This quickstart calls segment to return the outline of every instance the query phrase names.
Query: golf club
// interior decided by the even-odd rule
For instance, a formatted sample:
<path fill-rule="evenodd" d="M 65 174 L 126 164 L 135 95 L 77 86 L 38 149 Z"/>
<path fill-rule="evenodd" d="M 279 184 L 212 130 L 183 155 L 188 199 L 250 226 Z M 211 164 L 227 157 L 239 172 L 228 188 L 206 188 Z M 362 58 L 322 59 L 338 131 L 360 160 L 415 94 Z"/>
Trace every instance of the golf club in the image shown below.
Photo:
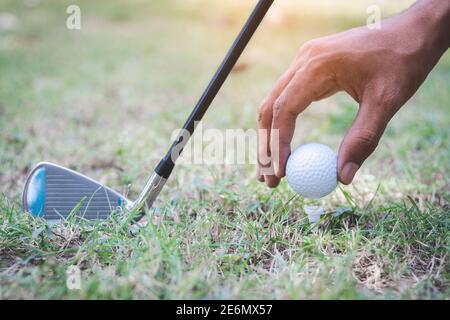
<path fill-rule="evenodd" d="M 41 162 L 30 173 L 25 184 L 22 197 L 24 211 L 48 220 L 58 220 L 62 218 L 66 218 L 72 214 L 88 219 L 106 219 L 116 210 L 122 210 L 126 212 L 136 212 L 138 217 L 143 217 L 146 207 L 150 208 L 172 172 L 176 161 L 195 129 L 196 123 L 200 121 L 218 92 L 265 15 L 273 2 L 273 0 L 259 0 L 256 6 L 196 105 L 179 134 L 169 149 L 167 153 L 161 160 L 150 177 L 143 190 L 135 201 L 131 201 L 117 192 L 90 178 L 72 170 L 47 162 Z"/>

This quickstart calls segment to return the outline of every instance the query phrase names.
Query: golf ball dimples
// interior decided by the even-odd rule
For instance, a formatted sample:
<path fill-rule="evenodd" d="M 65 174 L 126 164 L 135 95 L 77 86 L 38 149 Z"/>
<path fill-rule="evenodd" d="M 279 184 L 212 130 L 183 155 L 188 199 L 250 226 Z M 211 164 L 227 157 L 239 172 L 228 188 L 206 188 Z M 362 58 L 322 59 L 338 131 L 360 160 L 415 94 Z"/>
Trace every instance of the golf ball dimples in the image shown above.
<path fill-rule="evenodd" d="M 317 199 L 325 196 L 332 192 L 337 187 L 337 158 L 332 149 L 327 146 L 317 143 L 309 143 L 301 146 L 291 153 L 286 166 L 286 176 L 288 183 L 292 189 L 303 197 Z"/>

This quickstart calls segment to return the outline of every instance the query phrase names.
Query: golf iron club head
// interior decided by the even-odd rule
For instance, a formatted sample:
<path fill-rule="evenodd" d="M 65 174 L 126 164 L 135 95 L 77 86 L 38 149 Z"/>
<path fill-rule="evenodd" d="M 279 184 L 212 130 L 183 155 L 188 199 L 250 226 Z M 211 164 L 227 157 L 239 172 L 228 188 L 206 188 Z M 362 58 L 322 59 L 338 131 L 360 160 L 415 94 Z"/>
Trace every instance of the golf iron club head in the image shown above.
<path fill-rule="evenodd" d="M 164 184 L 165 179 L 153 174 L 139 198 L 133 202 L 117 192 L 90 178 L 70 169 L 48 162 L 41 162 L 32 170 L 27 179 L 24 188 L 22 198 L 24 210 L 37 217 L 41 217 L 47 220 L 58 220 L 69 217 L 71 214 L 75 215 L 79 218 L 83 218 L 91 220 L 108 218 L 115 211 L 138 211 L 138 216 L 142 217 L 146 205 L 151 205 Z"/>

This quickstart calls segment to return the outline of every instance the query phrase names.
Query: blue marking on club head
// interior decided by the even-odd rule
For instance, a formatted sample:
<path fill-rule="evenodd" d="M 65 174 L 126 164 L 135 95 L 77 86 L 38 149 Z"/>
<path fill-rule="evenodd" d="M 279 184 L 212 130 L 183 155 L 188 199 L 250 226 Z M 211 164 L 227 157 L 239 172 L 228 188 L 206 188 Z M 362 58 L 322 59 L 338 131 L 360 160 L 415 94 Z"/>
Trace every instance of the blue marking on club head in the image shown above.
<path fill-rule="evenodd" d="M 33 216 L 38 217 L 44 214 L 45 197 L 46 185 L 46 168 L 42 167 L 37 169 L 30 178 L 26 194 L 26 206 L 28 210 Z"/>

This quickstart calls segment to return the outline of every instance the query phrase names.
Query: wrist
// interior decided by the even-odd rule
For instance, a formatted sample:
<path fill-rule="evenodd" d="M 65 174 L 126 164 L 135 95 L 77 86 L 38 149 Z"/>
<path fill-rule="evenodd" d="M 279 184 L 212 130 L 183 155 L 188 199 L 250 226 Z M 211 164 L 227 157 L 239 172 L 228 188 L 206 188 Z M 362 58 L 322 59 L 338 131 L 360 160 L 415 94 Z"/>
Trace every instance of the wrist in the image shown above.
<path fill-rule="evenodd" d="M 412 17 L 412 27 L 417 29 L 422 36 L 417 39 L 422 41 L 423 47 L 431 54 L 439 57 L 450 47 L 450 1 L 436 0 L 419 0 L 406 12 Z"/>

